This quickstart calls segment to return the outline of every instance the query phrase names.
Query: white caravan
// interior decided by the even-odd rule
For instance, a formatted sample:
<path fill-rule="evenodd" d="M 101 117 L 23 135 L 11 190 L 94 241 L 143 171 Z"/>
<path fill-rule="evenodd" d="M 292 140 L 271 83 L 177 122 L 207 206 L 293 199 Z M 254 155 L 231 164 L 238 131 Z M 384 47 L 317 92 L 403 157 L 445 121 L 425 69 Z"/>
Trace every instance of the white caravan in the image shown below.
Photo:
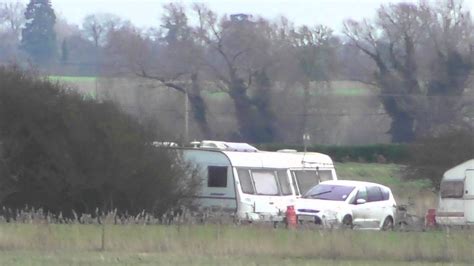
<path fill-rule="evenodd" d="M 235 143 L 215 141 L 202 141 L 194 148 L 179 148 L 185 160 L 197 166 L 203 181 L 197 201 L 200 208 L 228 211 L 235 215 L 235 219 L 241 221 L 282 221 L 288 205 L 294 205 L 296 198 L 303 194 L 312 187 L 321 181 L 337 179 L 333 162 L 329 156 L 318 153 L 305 153 L 292 150 L 285 150 L 274 152 L 260 151 L 245 143 Z"/>
<path fill-rule="evenodd" d="M 436 213 L 436 223 L 443 225 L 463 225 L 474 224 L 474 158 L 446 171 L 443 176 L 441 183 L 439 197 L 439 204 Z"/>

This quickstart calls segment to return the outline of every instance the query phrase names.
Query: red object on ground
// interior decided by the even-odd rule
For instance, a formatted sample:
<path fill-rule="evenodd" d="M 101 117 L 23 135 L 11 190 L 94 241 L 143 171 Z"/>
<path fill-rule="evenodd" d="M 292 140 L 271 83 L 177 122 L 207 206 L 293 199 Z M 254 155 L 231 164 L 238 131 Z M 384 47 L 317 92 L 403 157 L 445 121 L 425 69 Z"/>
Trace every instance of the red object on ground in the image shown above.
<path fill-rule="evenodd" d="M 425 216 L 425 227 L 435 227 L 436 225 L 436 209 L 428 209 L 428 210 Z"/>
<path fill-rule="evenodd" d="M 297 226 L 297 220 L 296 213 L 294 207 L 295 206 L 287 206 L 286 216 L 286 220 L 287 228 L 296 228 Z"/>

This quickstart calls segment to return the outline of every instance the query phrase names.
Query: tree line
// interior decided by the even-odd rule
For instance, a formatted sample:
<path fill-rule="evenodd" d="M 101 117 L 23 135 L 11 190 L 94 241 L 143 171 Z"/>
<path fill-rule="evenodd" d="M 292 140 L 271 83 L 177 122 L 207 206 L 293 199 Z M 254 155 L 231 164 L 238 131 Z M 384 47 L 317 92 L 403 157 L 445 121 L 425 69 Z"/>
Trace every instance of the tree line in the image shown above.
<path fill-rule="evenodd" d="M 53 71 L 74 66 L 72 72 L 86 74 L 139 77 L 156 81 L 188 98 L 192 115 L 205 137 L 213 137 L 209 126 L 206 102 L 203 97 L 210 84 L 229 96 L 235 108 L 239 134 L 234 139 L 256 143 L 274 141 L 278 126 L 274 119 L 276 107 L 269 95 L 278 87 L 290 89 L 296 86 L 303 88 L 304 98 L 302 120 L 297 132 L 305 133 L 310 113 L 308 99 L 315 84 L 338 80 L 357 80 L 373 86 L 391 120 L 390 134 L 393 142 L 413 142 L 417 137 L 439 135 L 454 128 L 473 128 L 472 91 L 469 95 L 473 55 L 473 37 L 472 18 L 462 1 L 448 0 L 432 3 L 423 1 L 416 4 L 404 3 L 381 5 L 373 19 L 343 21 L 343 32 L 337 33 L 323 25 L 295 25 L 284 16 L 273 20 L 250 14 L 220 15 L 201 3 L 188 6 L 176 3 L 166 4 L 155 28 L 141 29 L 113 14 L 92 14 L 85 17 L 80 27 L 55 16 L 50 0 L 32 0 L 23 11 L 21 4 L 4 4 L 0 10 L 1 33 L 10 41 L 3 43 L 0 55 L 3 61 L 12 58 L 36 63 Z"/>

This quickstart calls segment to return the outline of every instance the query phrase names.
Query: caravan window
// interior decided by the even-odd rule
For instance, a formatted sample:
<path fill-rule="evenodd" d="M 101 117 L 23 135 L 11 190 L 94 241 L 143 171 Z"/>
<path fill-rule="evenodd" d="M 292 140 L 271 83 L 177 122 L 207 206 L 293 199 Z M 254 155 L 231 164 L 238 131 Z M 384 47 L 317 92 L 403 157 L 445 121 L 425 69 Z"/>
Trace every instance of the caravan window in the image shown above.
<path fill-rule="evenodd" d="M 464 185 L 464 181 L 458 180 L 456 181 L 445 181 L 441 182 L 440 190 L 441 198 L 461 198 L 463 197 Z"/>
<path fill-rule="evenodd" d="M 278 180 L 280 185 L 282 195 L 291 195 L 292 193 L 290 186 L 290 183 L 289 183 L 287 171 L 277 171 Z"/>
<path fill-rule="evenodd" d="M 330 170 L 319 170 L 318 172 L 320 181 L 323 182 L 321 181 L 333 180 L 332 171 Z"/>
<path fill-rule="evenodd" d="M 227 187 L 227 167 L 217 166 L 209 166 L 208 169 L 208 187 Z"/>
<path fill-rule="evenodd" d="M 243 193 L 249 194 L 270 195 L 291 195 L 292 193 L 291 187 L 290 183 L 288 179 L 288 175 L 286 170 L 273 170 L 251 169 L 237 169 L 237 172 L 240 183 L 241 188 Z"/>
<path fill-rule="evenodd" d="M 250 173 L 251 172 L 247 169 L 241 169 L 237 170 L 239 181 L 240 179 L 240 183 L 242 191 L 243 192 L 249 194 L 253 194 L 255 193 L 251 178 Z"/>
<path fill-rule="evenodd" d="M 279 192 L 277 183 L 275 173 L 274 171 L 259 171 L 253 170 L 252 173 L 253 181 L 254 179 L 255 189 L 257 194 L 266 195 L 279 195 Z"/>
<path fill-rule="evenodd" d="M 298 171 L 292 171 L 292 172 L 296 179 L 300 194 L 303 195 L 310 189 L 314 186 L 320 183 L 319 182 L 319 181 L 316 171 L 296 170 Z"/>

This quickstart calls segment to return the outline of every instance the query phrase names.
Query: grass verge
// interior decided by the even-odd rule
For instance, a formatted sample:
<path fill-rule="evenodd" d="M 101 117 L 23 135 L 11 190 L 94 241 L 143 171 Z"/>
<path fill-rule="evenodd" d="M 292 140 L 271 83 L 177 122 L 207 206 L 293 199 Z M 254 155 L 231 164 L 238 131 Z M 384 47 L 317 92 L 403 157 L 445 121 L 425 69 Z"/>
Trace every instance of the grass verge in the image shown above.
<path fill-rule="evenodd" d="M 290 230 L 258 226 L 207 225 L 155 226 L 127 225 L 106 225 L 105 230 L 104 250 L 101 249 L 101 225 L 7 224 L 0 224 L 0 265 L 7 265 L 149 265 L 270 265 L 325 265 L 329 264 L 344 265 L 403 265 L 413 263 L 417 265 L 446 263 L 453 264 L 474 263 L 474 231 L 446 231 L 416 232 L 407 233 L 397 232 L 348 231 Z"/>
<path fill-rule="evenodd" d="M 347 163 L 336 163 L 336 169 L 339 179 L 359 180 L 377 183 L 390 187 L 398 204 L 408 205 L 409 213 L 421 217 L 423 217 L 428 209 L 437 207 L 437 192 L 433 190 L 432 182 L 428 180 L 404 180 L 402 177 L 402 173 L 404 166 L 395 164 L 358 163 L 349 162 Z"/>

